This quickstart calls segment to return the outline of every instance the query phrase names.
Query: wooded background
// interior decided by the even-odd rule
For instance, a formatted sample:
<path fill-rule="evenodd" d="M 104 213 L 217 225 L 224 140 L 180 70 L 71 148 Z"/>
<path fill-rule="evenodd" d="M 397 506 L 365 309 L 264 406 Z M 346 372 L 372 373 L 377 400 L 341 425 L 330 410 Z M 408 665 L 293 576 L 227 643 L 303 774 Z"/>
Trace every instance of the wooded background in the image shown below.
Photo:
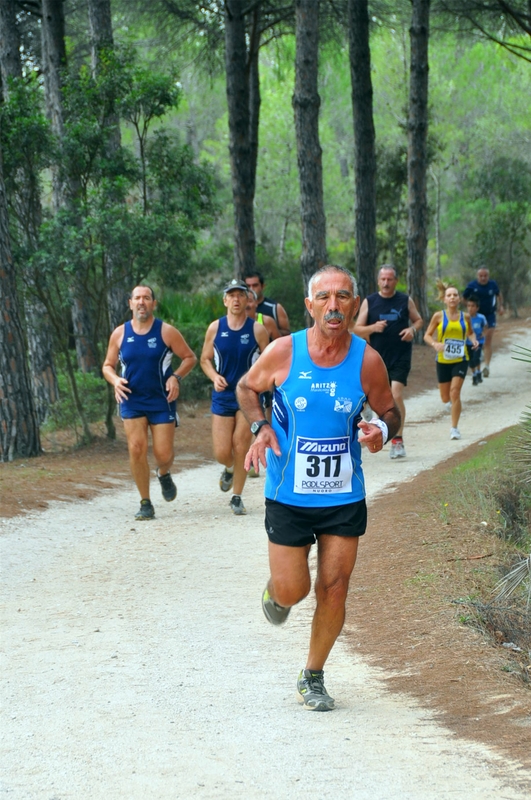
<path fill-rule="evenodd" d="M 39 429 L 69 408 L 85 442 L 91 439 L 90 422 L 106 409 L 108 436 L 114 436 L 114 401 L 99 373 L 110 331 L 127 317 L 127 292 L 141 280 L 154 284 L 164 317 L 178 326 L 196 352 L 209 322 L 220 314 L 219 289 L 228 278 L 259 268 L 267 278 L 267 292 L 286 306 L 294 329 L 304 325 L 302 297 L 309 277 L 323 263 L 338 263 L 356 272 L 362 297 L 375 289 L 378 266 L 391 262 L 427 322 L 437 276 L 465 284 L 483 264 L 498 282 L 513 315 L 529 299 L 531 223 L 531 1 L 479 0 L 331 0 L 191 2 L 179 0 L 0 0 L 0 308 L 0 460 L 39 453 Z M 188 381 L 187 392 L 201 392 L 200 379 Z"/>

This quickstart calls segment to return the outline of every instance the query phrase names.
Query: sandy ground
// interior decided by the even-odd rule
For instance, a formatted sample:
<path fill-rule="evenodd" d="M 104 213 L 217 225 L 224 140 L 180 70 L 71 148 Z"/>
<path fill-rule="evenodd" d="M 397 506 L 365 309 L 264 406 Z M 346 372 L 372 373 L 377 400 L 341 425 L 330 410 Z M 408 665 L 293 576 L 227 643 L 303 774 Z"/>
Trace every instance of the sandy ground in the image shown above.
<path fill-rule="evenodd" d="M 227 509 L 228 498 L 217 489 L 219 467 L 208 465 L 179 475 L 179 500 L 171 505 L 156 500 L 157 519 L 149 524 L 130 521 L 137 504 L 136 491 L 121 486 L 86 503 L 54 503 L 47 511 L 3 521 L 1 538 L 3 590 L 2 633 L 2 793 L 13 798 L 229 798 L 430 798 L 527 798 L 531 789 L 531 771 L 485 747 L 455 737 L 433 714 L 407 695 L 393 695 L 384 687 L 385 674 L 360 660 L 342 636 L 327 663 L 327 688 L 337 701 L 337 710 L 328 714 L 307 713 L 295 701 L 295 677 L 304 663 L 313 602 L 310 597 L 293 611 L 285 628 L 268 627 L 260 609 L 260 594 L 268 574 L 266 543 L 263 527 L 262 479 L 248 481 L 244 496 L 249 515 L 235 519 Z M 495 356 L 493 374 L 482 388 L 481 404 L 469 380 L 465 386 L 460 442 L 449 441 L 450 421 L 434 390 L 408 401 L 408 459 L 396 463 L 381 455 L 364 460 L 370 500 L 471 444 L 516 422 L 531 396 L 531 374 L 507 353 Z M 530 346 L 524 331 L 512 341 Z"/>

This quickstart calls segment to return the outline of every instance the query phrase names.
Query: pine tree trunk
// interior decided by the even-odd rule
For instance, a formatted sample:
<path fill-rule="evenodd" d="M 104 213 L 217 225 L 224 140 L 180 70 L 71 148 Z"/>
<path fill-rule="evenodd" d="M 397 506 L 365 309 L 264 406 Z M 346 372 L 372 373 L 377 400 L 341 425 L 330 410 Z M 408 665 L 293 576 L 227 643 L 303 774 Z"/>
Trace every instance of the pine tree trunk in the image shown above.
<path fill-rule="evenodd" d="M 15 0 L 0 0 L 0 71 L 3 96 L 7 96 L 9 79 L 21 76 L 20 42 L 16 22 L 16 16 L 17 8 Z"/>
<path fill-rule="evenodd" d="M 413 10 L 410 31 L 411 64 L 410 69 L 410 94 L 408 124 L 408 228 L 407 235 L 408 291 L 424 321 L 429 319 L 426 282 L 427 272 L 427 244 L 428 222 L 427 185 L 428 81 L 428 55 L 430 0 L 412 0 Z"/>
<path fill-rule="evenodd" d="M 376 244 L 376 169 L 375 132 L 373 116 L 373 96 L 369 34 L 368 0 L 349 0 L 348 6 L 349 48 L 355 147 L 355 199 L 356 265 L 359 295 L 365 297 L 376 290 L 377 249 Z"/>
<path fill-rule="evenodd" d="M 65 30 L 64 23 L 63 0 L 42 0 L 42 23 L 43 61 L 47 107 L 53 130 L 58 139 L 62 139 L 64 130 L 64 115 L 62 95 L 62 74 L 66 67 Z M 82 266 L 78 266 L 70 287 L 71 310 L 78 366 L 84 372 L 96 371 L 99 367 L 92 329 L 92 316 L 85 284 Z M 66 176 L 64 183 L 57 173 L 54 177 L 54 197 L 56 209 L 65 208 L 69 210 L 71 219 L 76 220 L 76 210 L 80 195 L 80 187 L 72 177 Z"/>
<path fill-rule="evenodd" d="M 255 170 L 253 170 L 253 149 L 251 141 L 251 102 L 250 75 L 257 77 L 257 54 L 254 69 L 252 68 L 254 53 L 247 64 L 247 55 L 245 14 L 246 0 L 225 0 L 225 42 L 226 86 L 229 122 L 229 148 L 231 168 L 235 226 L 235 258 L 234 269 L 236 275 L 242 275 L 255 269 L 254 191 L 255 183 Z M 256 106 L 254 112 L 255 125 L 257 130 L 258 115 Z M 254 94 L 254 103 L 259 102 L 259 98 Z"/>
<path fill-rule="evenodd" d="M 53 338 L 46 309 L 36 297 L 34 292 L 35 276 L 26 268 L 24 278 L 29 290 L 24 301 L 24 314 L 28 344 L 32 388 L 38 419 L 41 424 L 46 420 L 50 405 L 58 399 L 58 387 L 52 347 Z M 19 79 L 23 76 L 20 55 L 20 43 L 16 21 L 17 6 L 14 0 L 0 0 L 0 68 L 2 80 L 3 97 L 7 100 L 9 93 L 9 79 Z M 25 220 L 20 226 L 18 234 L 27 252 L 34 252 L 38 246 L 39 229 L 42 219 L 42 212 L 38 176 L 30 169 L 20 171 L 16 181 L 20 197 L 21 214 Z"/>
<path fill-rule="evenodd" d="M 295 86 L 292 102 L 294 111 L 298 158 L 301 211 L 302 241 L 301 268 L 305 290 L 314 272 L 326 264 L 327 259 L 326 244 L 326 221 L 324 208 L 322 166 L 322 151 L 319 138 L 319 120 L 320 98 L 318 90 L 319 1 L 313 0 L 296 0 L 296 41 Z"/>
<path fill-rule="evenodd" d="M 20 317 L 14 270 L 10 246 L 7 204 L 3 177 L 2 156 L 0 151 L 0 305 L 1 313 L 0 336 L 0 461 L 10 461 L 17 457 L 29 457 L 38 455 L 41 451 L 39 429 L 26 358 L 26 347 Z"/>
<path fill-rule="evenodd" d="M 126 318 L 129 309 L 128 302 L 129 292 L 132 288 L 133 279 L 124 265 L 120 255 L 120 248 L 113 242 L 109 242 L 106 249 L 104 265 L 107 289 L 107 300 L 109 324 L 109 332 L 122 323 Z M 114 44 L 110 0 L 88 0 L 89 20 L 90 25 L 92 69 L 96 77 L 102 72 L 102 54 L 114 50 Z M 104 122 L 107 133 L 105 158 L 111 163 L 115 160 L 121 148 L 120 117 L 113 106 L 108 109 Z M 111 191 L 109 201 L 114 204 L 121 201 L 119 196 Z"/>

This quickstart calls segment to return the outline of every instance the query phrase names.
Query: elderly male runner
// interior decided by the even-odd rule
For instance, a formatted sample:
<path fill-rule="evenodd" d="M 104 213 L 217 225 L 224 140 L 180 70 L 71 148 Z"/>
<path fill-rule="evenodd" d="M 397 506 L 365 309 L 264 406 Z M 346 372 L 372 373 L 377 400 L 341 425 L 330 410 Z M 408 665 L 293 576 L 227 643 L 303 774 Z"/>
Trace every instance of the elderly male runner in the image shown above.
<path fill-rule="evenodd" d="M 367 517 L 360 442 L 372 453 L 380 451 L 389 436 L 395 435 L 401 420 L 389 386 L 386 368 L 378 353 L 348 330 L 359 305 L 355 280 L 349 270 L 327 265 L 312 275 L 305 304 L 315 323 L 313 327 L 274 341 L 238 384 L 238 400 L 256 438 L 247 455 L 245 467 L 266 465 L 266 529 L 269 539 L 270 578 L 261 600 L 265 616 L 275 626 L 285 622 L 291 607 L 308 595 L 310 588 L 308 557 L 311 545 L 317 541 L 318 565 L 315 589 L 317 604 L 313 619 L 306 667 L 301 671 L 297 683 L 298 698 L 308 710 L 327 711 L 335 707 L 324 686 L 323 666 L 342 628 L 349 581 L 356 559 L 359 538 L 365 531 Z M 273 389 L 273 418 L 271 426 L 263 417 L 258 394 Z M 361 419 L 361 411 L 367 399 L 379 418 L 368 423 Z"/>
<path fill-rule="evenodd" d="M 367 339 L 371 345 L 381 356 L 387 368 L 393 397 L 400 412 L 401 420 L 400 428 L 392 439 L 389 455 L 391 459 L 406 457 L 403 435 L 406 414 L 403 393 L 411 367 L 412 351 L 412 343 L 416 332 L 422 328 L 423 321 L 411 297 L 405 293 L 396 291 L 398 280 L 395 268 L 391 265 L 383 265 L 378 272 L 378 292 L 373 293 L 363 300 L 358 317 L 353 328 L 355 334 Z"/>
<path fill-rule="evenodd" d="M 181 381 L 196 364 L 197 358 L 176 328 L 154 317 L 156 302 L 153 291 L 149 286 L 139 285 L 133 289 L 129 302 L 133 319 L 116 328 L 111 335 L 102 371 L 105 378 L 114 388 L 127 439 L 131 471 L 141 497 L 140 509 L 134 517 L 138 520 L 154 519 L 155 511 L 150 499 L 150 472 L 147 455 L 148 447 L 148 429 L 151 429 L 154 456 L 163 497 L 168 502 L 174 500 L 177 494 L 177 488 L 169 472 L 174 460 L 174 434 L 178 420 L 176 405 Z M 173 373 L 171 365 L 173 354 L 182 360 L 177 371 Z M 117 375 L 116 368 L 119 359 L 122 366 L 122 376 Z"/>

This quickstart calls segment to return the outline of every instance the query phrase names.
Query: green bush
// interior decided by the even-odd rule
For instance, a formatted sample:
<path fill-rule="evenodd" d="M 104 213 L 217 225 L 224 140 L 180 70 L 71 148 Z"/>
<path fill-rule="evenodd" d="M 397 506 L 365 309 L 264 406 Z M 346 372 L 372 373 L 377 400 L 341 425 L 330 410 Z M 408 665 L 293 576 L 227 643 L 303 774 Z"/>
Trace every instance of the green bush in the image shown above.
<path fill-rule="evenodd" d="M 63 372 L 58 372 L 58 378 L 59 400 L 50 407 L 48 417 L 44 426 L 44 432 L 66 429 L 73 430 L 77 437 L 82 427 L 74 403 L 71 385 L 67 375 Z M 99 422 L 105 418 L 107 403 L 107 383 L 101 376 L 77 371 L 75 375 L 78 391 L 82 401 L 88 423 Z"/>

